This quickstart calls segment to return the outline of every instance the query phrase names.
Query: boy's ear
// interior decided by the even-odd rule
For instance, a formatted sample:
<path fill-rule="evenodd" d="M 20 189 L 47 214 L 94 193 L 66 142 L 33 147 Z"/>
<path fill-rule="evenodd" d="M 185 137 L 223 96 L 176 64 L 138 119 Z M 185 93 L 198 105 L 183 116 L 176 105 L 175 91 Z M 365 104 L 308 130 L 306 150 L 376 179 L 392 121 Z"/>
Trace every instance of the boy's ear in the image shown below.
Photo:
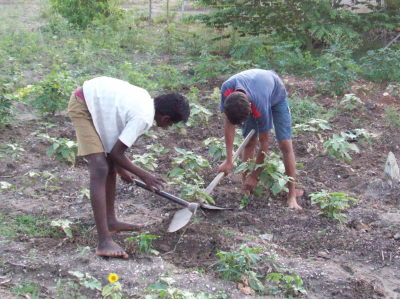
<path fill-rule="evenodd" d="M 160 127 L 167 127 L 172 125 L 173 123 L 173 121 L 172 121 L 170 116 L 168 115 L 160 115 L 159 121 L 158 124 Z"/>

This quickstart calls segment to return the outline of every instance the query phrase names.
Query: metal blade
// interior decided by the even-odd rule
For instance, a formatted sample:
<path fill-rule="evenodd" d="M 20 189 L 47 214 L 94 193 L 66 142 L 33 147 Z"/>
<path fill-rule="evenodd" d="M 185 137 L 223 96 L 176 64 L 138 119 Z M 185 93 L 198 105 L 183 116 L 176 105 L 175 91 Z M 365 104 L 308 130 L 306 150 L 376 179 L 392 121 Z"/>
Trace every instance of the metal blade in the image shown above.
<path fill-rule="evenodd" d="M 232 210 L 235 208 L 220 207 L 204 203 L 201 203 L 200 206 L 201 208 L 211 210 Z"/>
<path fill-rule="evenodd" d="M 169 232 L 173 232 L 177 231 L 185 226 L 190 220 L 194 213 L 191 212 L 187 207 L 176 212 L 169 226 L 167 231 Z"/>

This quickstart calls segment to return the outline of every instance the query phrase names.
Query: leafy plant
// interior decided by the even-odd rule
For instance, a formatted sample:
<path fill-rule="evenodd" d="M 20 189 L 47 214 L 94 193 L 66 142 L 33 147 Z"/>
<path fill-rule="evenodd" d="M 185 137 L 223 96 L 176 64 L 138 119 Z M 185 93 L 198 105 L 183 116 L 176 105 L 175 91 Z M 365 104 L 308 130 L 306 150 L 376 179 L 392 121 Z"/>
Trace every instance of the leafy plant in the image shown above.
<path fill-rule="evenodd" d="M 183 181 L 180 182 L 181 188 L 181 196 L 185 198 L 194 200 L 202 202 L 208 202 L 212 204 L 216 204 L 214 200 L 211 196 L 207 194 L 197 185 L 186 183 Z"/>
<path fill-rule="evenodd" d="M 24 281 L 22 282 L 17 284 L 10 290 L 19 297 L 22 296 L 32 298 L 39 299 L 40 291 L 40 285 L 38 285 L 30 281 Z"/>
<path fill-rule="evenodd" d="M 270 293 L 273 295 L 278 295 L 282 294 L 288 297 L 297 296 L 300 294 L 306 295 L 307 292 L 303 285 L 303 281 L 300 276 L 273 272 L 274 273 L 270 273 L 266 276 L 266 280 L 273 284 L 270 289 Z"/>
<path fill-rule="evenodd" d="M 381 49 L 368 51 L 367 55 L 363 56 L 360 60 L 360 64 L 362 71 L 362 76 L 368 80 L 377 82 L 390 81 L 397 81 L 400 77 L 400 49 L 394 49 L 388 48 L 386 49 Z"/>
<path fill-rule="evenodd" d="M 144 168 L 148 170 L 153 171 L 157 168 L 158 164 L 156 163 L 157 161 L 157 159 L 155 158 L 153 153 L 145 153 L 143 154 L 137 155 L 133 155 L 132 158 L 133 158 L 132 162 L 139 165 Z"/>
<path fill-rule="evenodd" d="M 50 225 L 54 227 L 60 227 L 64 232 L 67 236 L 67 237 L 71 238 L 73 237 L 72 233 L 71 224 L 73 224 L 73 222 L 67 219 L 58 219 L 60 220 L 55 220 L 51 221 Z"/>
<path fill-rule="evenodd" d="M 0 158 L 4 158 L 8 159 L 12 161 L 16 160 L 21 157 L 21 154 L 25 151 L 23 147 L 16 143 L 9 143 L 9 144 L 2 145 L 4 144 L 0 144 Z"/>
<path fill-rule="evenodd" d="M 292 118 L 293 124 L 298 125 L 296 124 L 301 124 L 306 123 L 312 119 L 319 118 L 325 118 L 321 115 L 326 111 L 323 106 L 319 103 L 317 97 L 306 97 L 302 98 L 294 93 L 289 100 L 290 104 Z"/>
<path fill-rule="evenodd" d="M 363 101 L 354 94 L 345 94 L 340 102 L 340 105 L 343 106 L 344 109 L 347 110 L 351 111 L 355 109 L 359 106 L 364 105 Z"/>
<path fill-rule="evenodd" d="M 104 299 L 122 299 L 123 297 L 122 290 L 122 286 L 120 282 L 117 280 L 119 280 L 119 276 L 118 275 L 114 273 L 110 273 L 108 277 L 109 284 L 105 285 L 102 289 L 102 295 Z"/>
<path fill-rule="evenodd" d="M 217 255 L 218 259 L 213 265 L 222 278 L 229 280 L 238 281 L 240 280 L 242 275 L 247 271 L 251 270 L 256 267 L 258 262 L 260 261 L 261 257 L 258 253 L 262 251 L 261 248 L 250 248 L 243 244 L 238 250 L 230 252 L 224 251 L 218 251 L 216 255 Z"/>
<path fill-rule="evenodd" d="M 305 123 L 293 125 L 293 131 L 296 133 L 314 132 L 318 133 L 325 130 L 331 130 L 331 126 L 330 126 L 328 121 L 323 119 L 313 119 L 315 118 L 311 119 Z"/>
<path fill-rule="evenodd" d="M 176 152 L 180 155 L 173 159 L 173 164 L 175 164 L 179 165 L 186 170 L 193 171 L 198 171 L 205 168 L 210 168 L 210 164 L 209 163 L 206 159 L 199 155 L 194 153 L 195 152 L 184 150 L 186 149 L 179 148 L 175 148 Z"/>
<path fill-rule="evenodd" d="M 327 151 L 330 156 L 347 161 L 351 161 L 352 159 L 349 153 L 349 151 L 353 151 L 357 153 L 359 152 L 359 148 L 354 143 L 350 143 L 346 140 L 349 138 L 349 135 L 343 132 L 342 131 L 340 135 L 336 134 L 333 134 L 332 137 L 323 144 Z"/>
<path fill-rule="evenodd" d="M 206 125 L 208 122 L 209 118 L 212 114 L 208 109 L 199 104 L 194 102 L 189 103 L 191 111 L 190 116 L 187 123 L 189 127 L 192 127 L 196 125 Z"/>
<path fill-rule="evenodd" d="M 169 150 L 165 148 L 162 144 L 151 144 L 146 146 L 146 149 L 151 151 L 152 153 L 156 155 L 165 154 L 169 152 Z"/>
<path fill-rule="evenodd" d="M 341 212 L 350 207 L 349 202 L 358 202 L 358 200 L 354 198 L 350 197 L 346 194 L 337 192 L 330 193 L 325 190 L 324 190 L 310 194 L 311 202 L 313 204 L 319 204 L 324 214 L 329 218 L 335 219 L 342 223 L 346 221 L 347 218 L 345 214 Z"/>
<path fill-rule="evenodd" d="M 210 137 L 203 141 L 203 142 L 205 146 L 208 146 L 208 152 L 215 162 L 216 161 L 220 161 L 225 159 L 226 157 L 225 143 L 219 138 L 214 137 Z"/>
<path fill-rule="evenodd" d="M 262 169 L 259 175 L 259 183 L 254 192 L 255 195 L 260 196 L 264 192 L 269 192 L 270 189 L 274 195 L 287 190 L 286 184 L 292 179 L 290 177 L 285 175 L 285 169 L 282 161 L 280 160 L 278 155 L 272 152 L 266 156 L 262 164 L 256 164 L 254 159 L 243 163 L 238 166 L 235 170 L 236 173 L 240 173 L 242 172 L 248 174 L 260 168 Z"/>
<path fill-rule="evenodd" d="M 127 242 L 131 242 L 136 244 L 139 252 L 144 253 L 150 253 L 158 255 L 158 251 L 152 248 L 152 245 L 153 241 L 159 238 L 159 236 L 155 235 L 148 234 L 147 232 L 144 232 L 136 236 L 129 237 L 124 240 Z"/>
<path fill-rule="evenodd" d="M 69 274 L 77 278 L 78 280 L 80 285 L 88 289 L 92 290 L 96 290 L 101 291 L 101 283 L 98 279 L 94 277 L 90 274 L 89 273 L 85 273 L 85 274 L 78 271 L 68 271 Z"/>
<path fill-rule="evenodd" d="M 32 106 L 39 111 L 42 115 L 54 115 L 58 111 L 66 109 L 70 96 L 73 90 L 77 85 L 74 78 L 66 71 L 53 70 L 47 74 L 44 80 L 34 85 L 33 89 L 30 95 L 34 98 L 31 102 Z"/>
<path fill-rule="evenodd" d="M 51 142 L 52 144 L 47 150 L 47 155 L 51 156 L 53 155 L 59 160 L 68 162 L 73 164 L 74 166 L 77 153 L 77 142 L 71 140 L 67 138 L 53 138 L 46 134 L 38 134 L 38 137 L 41 137 Z"/>
<path fill-rule="evenodd" d="M 122 12 L 117 5 L 119 0 L 102 0 L 90 1 L 70 0 L 67 1 L 63 0 L 50 0 L 51 5 L 54 10 L 65 18 L 72 24 L 78 26 L 76 27 L 84 28 L 91 24 L 94 20 L 112 16 L 120 17 Z"/>

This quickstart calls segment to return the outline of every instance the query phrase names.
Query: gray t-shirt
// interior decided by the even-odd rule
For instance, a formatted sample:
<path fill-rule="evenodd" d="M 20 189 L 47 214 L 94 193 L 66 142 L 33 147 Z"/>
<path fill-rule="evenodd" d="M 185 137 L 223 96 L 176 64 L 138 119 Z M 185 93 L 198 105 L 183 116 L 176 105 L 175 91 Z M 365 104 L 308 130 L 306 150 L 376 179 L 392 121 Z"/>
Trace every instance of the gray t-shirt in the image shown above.
<path fill-rule="evenodd" d="M 231 93 L 237 90 L 244 90 L 248 97 L 251 103 L 251 113 L 250 118 L 254 118 L 257 122 L 259 126 L 259 132 L 261 133 L 269 131 L 273 127 L 271 107 L 287 98 L 287 93 L 283 82 L 275 72 L 270 70 L 256 69 L 250 69 L 234 75 L 222 84 L 221 91 L 221 99 L 220 108 L 223 113 L 224 111 L 224 103 L 227 96 Z"/>

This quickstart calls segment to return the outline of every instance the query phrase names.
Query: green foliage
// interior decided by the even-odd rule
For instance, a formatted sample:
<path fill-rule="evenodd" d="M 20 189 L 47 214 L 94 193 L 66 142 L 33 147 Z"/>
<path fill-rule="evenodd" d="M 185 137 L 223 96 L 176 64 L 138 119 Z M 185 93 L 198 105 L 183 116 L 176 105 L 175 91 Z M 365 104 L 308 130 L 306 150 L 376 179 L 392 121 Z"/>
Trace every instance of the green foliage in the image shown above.
<path fill-rule="evenodd" d="M 205 168 L 210 168 L 210 164 L 209 163 L 206 159 L 199 155 L 181 148 L 175 148 L 176 152 L 178 152 L 179 156 L 173 158 L 173 164 L 175 164 L 179 165 L 187 171 L 198 171 Z"/>
<path fill-rule="evenodd" d="M 205 146 L 208 146 L 208 152 L 211 157 L 212 157 L 213 161 L 220 161 L 225 159 L 226 157 L 226 151 L 224 142 L 219 138 L 214 137 L 210 137 L 203 141 L 203 142 Z"/>
<path fill-rule="evenodd" d="M 196 83 L 206 82 L 206 79 L 209 79 L 217 77 L 226 70 L 227 67 L 225 62 L 218 56 L 211 54 L 208 49 L 204 47 L 201 52 L 200 56 L 198 58 L 198 63 L 192 68 L 194 69 L 190 71 L 193 75 L 192 81 Z"/>
<path fill-rule="evenodd" d="M 104 299 L 122 299 L 123 297 L 122 290 L 122 286 L 120 282 L 116 282 L 114 283 L 110 283 L 104 286 L 102 290 L 102 295 Z"/>
<path fill-rule="evenodd" d="M 258 262 L 260 261 L 261 257 L 258 253 L 261 252 L 261 248 L 250 248 L 243 244 L 238 250 L 230 252 L 224 251 L 218 251 L 217 254 L 218 260 L 213 264 L 216 268 L 216 270 L 220 275 L 224 279 L 235 281 L 240 281 L 241 277 L 246 271 L 250 271 L 256 267 Z"/>
<path fill-rule="evenodd" d="M 73 237 L 72 233 L 71 224 L 73 224 L 73 222 L 67 219 L 58 219 L 60 220 L 55 220 L 51 221 L 50 225 L 54 227 L 59 227 L 63 230 L 67 237 L 71 238 Z"/>
<path fill-rule="evenodd" d="M 77 142 L 71 140 L 67 138 L 53 138 L 46 134 L 38 134 L 38 137 L 41 137 L 47 140 L 53 144 L 47 149 L 47 155 L 52 156 L 54 155 L 57 159 L 63 161 L 68 162 L 74 165 L 77 153 Z"/>
<path fill-rule="evenodd" d="M 24 148 L 19 145 L 19 144 L 14 143 L 11 143 L 7 144 L 0 144 L 0 158 L 12 161 L 14 161 L 20 158 L 23 153 L 25 152 Z"/>
<path fill-rule="evenodd" d="M 395 108 L 391 107 L 389 107 L 385 109 L 385 116 L 387 123 L 389 127 L 397 129 L 400 128 L 400 115 L 399 111 Z"/>
<path fill-rule="evenodd" d="M 265 192 L 269 193 L 271 189 L 273 195 L 277 195 L 279 193 L 283 191 L 287 191 L 286 185 L 291 179 L 290 177 L 285 175 L 285 169 L 282 161 L 280 160 L 278 155 L 272 152 L 265 156 L 263 164 L 255 164 L 255 159 L 243 163 L 238 166 L 235 170 L 236 173 L 240 173 L 243 172 L 248 174 L 260 168 L 262 169 L 259 175 L 259 185 L 255 188 L 254 193 L 257 196 L 259 196 Z"/>
<path fill-rule="evenodd" d="M 340 102 L 340 105 L 346 110 L 352 111 L 353 110 L 357 108 L 358 108 L 358 106 L 364 105 L 363 101 L 354 94 L 350 93 L 352 94 L 345 94 Z"/>
<path fill-rule="evenodd" d="M 324 142 L 324 144 L 323 144 L 327 151 L 330 156 L 340 159 L 342 159 L 345 161 L 351 161 L 352 159 L 349 153 L 349 151 L 353 151 L 357 153 L 359 152 L 359 148 L 353 143 L 349 143 L 348 140 L 353 138 L 354 137 L 350 135 L 343 132 L 341 132 L 340 135 L 336 134 L 333 134 L 331 138 Z"/>
<path fill-rule="evenodd" d="M 94 277 L 90 274 L 89 273 L 85 273 L 85 274 L 78 271 L 68 271 L 69 274 L 77 278 L 79 282 L 80 285 L 88 289 L 92 290 L 96 290 L 100 291 L 101 289 L 101 283 L 98 279 Z"/>
<path fill-rule="evenodd" d="M 319 204 L 325 216 L 329 218 L 335 219 L 342 223 L 346 221 L 347 218 L 345 214 L 341 213 L 350 207 L 349 202 L 358 202 L 358 200 L 354 198 L 349 197 L 348 194 L 335 192 L 331 193 L 325 190 L 324 190 L 310 194 L 311 202 L 313 204 Z"/>
<path fill-rule="evenodd" d="M 47 74 L 45 78 L 39 83 L 35 84 L 31 94 L 32 98 L 31 104 L 40 114 L 45 115 L 54 115 L 58 111 L 66 109 L 70 97 L 72 92 L 77 85 L 74 78 L 66 71 L 61 71 L 53 70 Z"/>
<path fill-rule="evenodd" d="M 368 51 L 367 55 L 366 55 L 360 59 L 360 65 L 362 72 L 362 76 L 368 80 L 376 82 L 391 81 L 398 81 L 400 77 L 400 49 L 394 49 L 389 48 L 385 49 L 381 49 Z"/>
<path fill-rule="evenodd" d="M 273 295 L 283 295 L 287 297 L 302 295 L 306 295 L 307 292 L 303 285 L 303 281 L 300 276 L 273 272 L 267 275 L 266 280 L 272 283 L 272 285 L 270 288 L 270 293 Z"/>
<path fill-rule="evenodd" d="M 215 204 L 215 202 L 213 198 L 209 195 L 203 192 L 203 191 L 199 186 L 199 185 L 194 184 L 186 183 L 183 181 L 180 182 L 181 188 L 181 196 L 188 199 L 201 202 L 209 202 L 207 203 Z"/>
<path fill-rule="evenodd" d="M 306 123 L 312 119 L 317 118 L 324 118 L 322 113 L 326 112 L 325 108 L 319 103 L 317 97 L 306 97 L 302 98 L 295 94 L 289 99 L 292 119 L 293 124 L 301 124 Z"/>
<path fill-rule="evenodd" d="M 132 242 L 136 244 L 137 246 L 138 251 L 142 253 L 150 253 L 158 255 L 158 251 L 152 248 L 153 241 L 159 238 L 160 237 L 156 235 L 152 235 L 147 232 L 144 232 L 136 236 L 129 237 L 125 239 L 125 242 Z"/>
<path fill-rule="evenodd" d="M 14 85 L 14 83 L 12 79 L 4 78 L 0 78 L 0 129 L 6 124 L 10 122 L 12 118 L 12 113 L 13 103 L 16 99 L 15 98 L 11 93 L 12 88 Z"/>
<path fill-rule="evenodd" d="M 188 120 L 187 125 L 190 127 L 199 126 L 203 126 L 207 125 L 209 118 L 212 114 L 208 109 L 199 104 L 194 102 L 189 102 L 190 108 L 190 116 Z"/>
<path fill-rule="evenodd" d="M 314 132 L 319 133 L 326 130 L 331 130 L 331 126 L 329 124 L 327 120 L 320 119 L 316 119 L 312 118 L 308 122 L 300 124 L 296 124 L 293 128 L 293 132 L 299 134 L 307 132 Z"/>
<path fill-rule="evenodd" d="M 82 28 L 86 28 L 90 24 L 97 19 L 102 19 L 108 17 L 122 17 L 122 11 L 118 7 L 118 0 L 95 0 L 91 1 L 71 0 L 50 0 L 51 5 L 52 9 L 61 15 L 65 18 L 72 24 L 78 27 Z"/>
<path fill-rule="evenodd" d="M 143 153 L 145 154 L 136 155 L 132 155 L 133 160 L 131 161 L 135 164 L 137 164 L 141 167 L 150 171 L 154 171 L 158 166 L 156 157 L 154 157 L 154 153 Z"/>
<path fill-rule="evenodd" d="M 24 297 L 34 299 L 39 299 L 40 297 L 40 285 L 38 285 L 30 281 L 24 281 L 22 282 L 17 284 L 10 290 L 18 297 L 16 298 Z"/>
<path fill-rule="evenodd" d="M 320 57 L 320 61 L 317 66 L 312 72 L 316 79 L 318 88 L 320 91 L 330 95 L 343 95 L 344 91 L 349 87 L 351 83 L 355 81 L 358 77 L 359 67 L 351 57 L 352 52 L 339 46 L 332 46 Z"/>

